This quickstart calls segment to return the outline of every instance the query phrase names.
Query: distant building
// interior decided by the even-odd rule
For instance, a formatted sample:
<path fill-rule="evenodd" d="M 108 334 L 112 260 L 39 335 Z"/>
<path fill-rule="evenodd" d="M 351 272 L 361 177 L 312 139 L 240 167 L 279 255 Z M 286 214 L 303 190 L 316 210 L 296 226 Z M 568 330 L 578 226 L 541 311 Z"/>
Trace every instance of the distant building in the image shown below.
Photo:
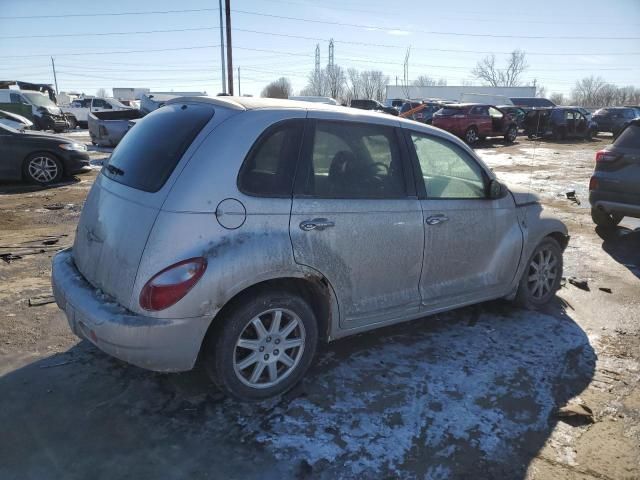
<path fill-rule="evenodd" d="M 129 101 L 136 100 L 140 100 L 144 94 L 150 93 L 150 88 L 113 88 L 113 97 L 120 100 L 125 100 Z"/>
<path fill-rule="evenodd" d="M 508 97 L 534 97 L 536 92 L 536 86 L 506 87 L 476 86 L 429 86 L 423 87 L 413 86 L 405 87 L 393 85 L 386 85 L 386 96 L 387 100 L 395 98 L 422 99 L 436 99 L 456 101 L 462 101 L 462 94 L 475 94 L 492 95 Z"/>

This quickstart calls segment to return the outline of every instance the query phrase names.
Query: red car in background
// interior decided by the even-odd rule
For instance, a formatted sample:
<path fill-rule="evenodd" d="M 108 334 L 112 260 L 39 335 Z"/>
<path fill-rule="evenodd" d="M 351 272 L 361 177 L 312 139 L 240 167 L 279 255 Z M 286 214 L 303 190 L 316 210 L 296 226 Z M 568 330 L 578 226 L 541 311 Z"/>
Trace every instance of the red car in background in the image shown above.
<path fill-rule="evenodd" d="M 517 136 L 517 124 L 512 116 L 492 105 L 476 104 L 452 104 L 444 107 L 433 115 L 432 125 L 447 131 L 463 139 L 471 145 L 488 137 L 504 137 L 506 142 L 514 142 Z"/>

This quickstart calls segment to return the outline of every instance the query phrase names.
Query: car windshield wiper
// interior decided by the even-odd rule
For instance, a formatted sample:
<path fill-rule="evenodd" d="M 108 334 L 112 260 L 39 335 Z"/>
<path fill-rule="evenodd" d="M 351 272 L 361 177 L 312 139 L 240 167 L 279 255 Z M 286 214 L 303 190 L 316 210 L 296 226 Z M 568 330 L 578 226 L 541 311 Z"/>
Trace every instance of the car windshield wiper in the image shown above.
<path fill-rule="evenodd" d="M 121 169 L 115 166 L 107 164 L 105 167 L 111 174 L 116 175 L 120 175 L 120 176 L 124 175 L 125 172 Z"/>

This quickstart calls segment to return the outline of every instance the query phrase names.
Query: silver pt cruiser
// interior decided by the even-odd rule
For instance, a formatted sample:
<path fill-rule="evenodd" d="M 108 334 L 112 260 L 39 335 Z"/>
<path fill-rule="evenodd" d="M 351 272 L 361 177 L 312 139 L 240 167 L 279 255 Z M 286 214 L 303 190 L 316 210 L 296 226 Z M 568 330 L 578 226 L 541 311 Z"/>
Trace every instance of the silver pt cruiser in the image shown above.
<path fill-rule="evenodd" d="M 299 381 L 311 363 L 318 343 L 478 302 L 505 297 L 534 308 L 551 300 L 558 288 L 562 272 L 562 253 L 568 242 L 565 224 L 545 214 L 535 195 L 506 188 L 468 146 L 442 130 L 391 116 L 341 107 L 281 100 L 200 97 L 175 99 L 143 119 L 123 139 L 96 180 L 84 205 L 73 248 L 59 253 L 53 260 L 52 283 L 57 304 L 66 314 L 72 331 L 109 354 L 143 368 L 159 371 L 189 371 L 200 357 L 217 386 L 240 399 L 256 400 L 282 393 Z"/>

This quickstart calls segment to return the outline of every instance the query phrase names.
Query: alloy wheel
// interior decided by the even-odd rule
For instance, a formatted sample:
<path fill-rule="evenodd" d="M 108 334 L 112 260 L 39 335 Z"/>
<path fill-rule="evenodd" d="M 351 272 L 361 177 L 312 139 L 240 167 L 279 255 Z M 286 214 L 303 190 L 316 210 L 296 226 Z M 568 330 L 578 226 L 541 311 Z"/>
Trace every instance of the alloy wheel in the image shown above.
<path fill-rule="evenodd" d="M 528 269 L 527 286 L 532 297 L 537 300 L 541 300 L 553 293 L 553 286 L 556 280 L 558 273 L 558 260 L 551 249 L 541 249 L 536 253 L 532 259 Z"/>
<path fill-rule="evenodd" d="M 475 129 L 471 128 L 466 132 L 466 140 L 468 144 L 472 144 L 476 142 L 478 139 L 477 133 L 476 133 Z"/>
<path fill-rule="evenodd" d="M 31 178 L 36 181 L 42 183 L 50 183 L 58 176 L 59 168 L 55 160 L 46 156 L 37 156 L 30 160 L 28 166 L 28 172 Z"/>
<path fill-rule="evenodd" d="M 298 315 L 288 309 L 277 308 L 264 311 L 256 316 L 248 323 L 239 336 L 235 346 L 233 361 L 235 374 L 242 383 L 252 388 L 269 388 L 279 383 L 293 372 L 302 359 L 305 344 L 306 332 L 302 321 Z"/>

